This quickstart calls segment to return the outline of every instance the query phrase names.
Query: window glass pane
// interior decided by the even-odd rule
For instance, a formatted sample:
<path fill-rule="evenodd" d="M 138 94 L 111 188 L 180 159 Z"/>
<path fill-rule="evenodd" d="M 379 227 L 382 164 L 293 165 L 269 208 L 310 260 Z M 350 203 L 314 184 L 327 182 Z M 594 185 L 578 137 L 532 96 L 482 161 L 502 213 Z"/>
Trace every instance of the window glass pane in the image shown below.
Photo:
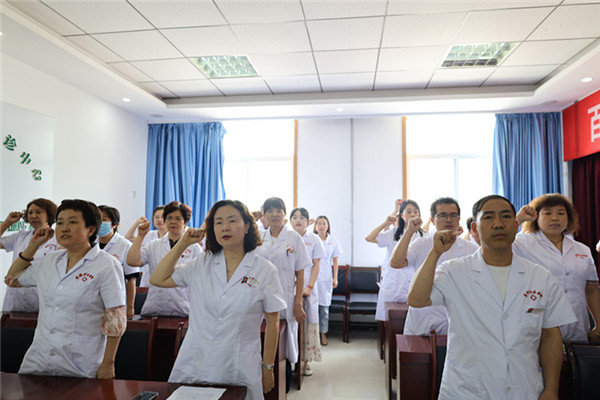
<path fill-rule="evenodd" d="M 453 197 L 455 192 L 454 183 L 454 160 L 449 158 L 421 159 L 408 159 L 408 198 L 417 202 L 420 208 L 424 224 L 426 223 L 426 219 L 430 217 L 429 208 L 435 199 L 448 196 Z"/>
<path fill-rule="evenodd" d="M 464 210 L 462 213 L 464 217 L 460 220 L 464 223 L 471 214 L 472 205 L 479 199 L 492 193 L 492 162 L 490 158 L 473 158 L 469 159 L 458 159 L 458 192 L 457 196 L 461 206 Z"/>
<path fill-rule="evenodd" d="M 293 156 L 294 150 L 294 120 L 261 120 L 259 121 L 226 121 L 222 123 L 227 132 L 224 136 L 223 145 L 226 156 L 230 159 L 262 157 L 272 157 Z"/>

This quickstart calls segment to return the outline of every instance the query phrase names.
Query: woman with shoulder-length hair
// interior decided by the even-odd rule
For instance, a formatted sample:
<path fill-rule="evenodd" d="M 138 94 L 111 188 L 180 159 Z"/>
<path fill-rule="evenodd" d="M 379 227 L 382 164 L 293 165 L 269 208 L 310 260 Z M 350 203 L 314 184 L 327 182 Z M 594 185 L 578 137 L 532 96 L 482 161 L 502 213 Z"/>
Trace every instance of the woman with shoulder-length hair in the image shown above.
<path fill-rule="evenodd" d="M 126 328 L 125 290 L 121 267 L 116 259 L 100 249 L 95 241 L 101 222 L 100 212 L 95 204 L 84 200 L 63 200 L 59 207 L 55 233 L 58 242 L 64 249 L 52 253 L 34 262 L 34 253 L 55 234 L 49 226 L 38 228 L 26 248 L 12 264 L 5 281 L 10 286 L 37 286 L 40 300 L 40 311 L 32 345 L 26 353 L 19 372 L 23 374 L 69 376 L 92 378 L 114 378 L 114 361 L 120 338 Z"/>
<path fill-rule="evenodd" d="M 149 230 L 150 222 L 142 223 L 138 228 L 138 235 L 135 239 L 127 255 L 126 263 L 133 267 L 148 264 L 148 269 L 150 276 L 160 261 L 175 245 L 183 235 L 192 214 L 191 208 L 185 204 L 175 201 L 166 205 L 163 213 L 168 232 L 162 239 L 151 241 L 142 248 L 142 244 Z M 150 284 L 148 293 L 140 314 L 152 316 L 189 316 L 189 296 L 187 288 L 180 288 L 164 289 Z M 201 249 L 199 243 L 192 243 L 183 251 L 178 264 L 182 264 L 193 259 L 201 253 Z"/>
<path fill-rule="evenodd" d="M 556 193 L 539 196 L 522 208 L 517 215 L 517 220 L 523 224 L 522 233 L 516 236 L 513 246 L 514 253 L 548 269 L 560 283 L 578 319 L 576 323 L 560 327 L 564 339 L 579 342 L 587 342 L 600 343 L 600 293 L 598 289 L 598 276 L 590 249 L 585 245 L 574 240 L 572 235 L 579 230 L 579 222 L 577 212 L 570 201 L 563 195 Z M 595 323 L 594 329 L 590 330 L 588 308 Z"/>
<path fill-rule="evenodd" d="M 176 264 L 187 247 L 202 240 L 205 232 L 191 227 L 159 263 L 150 280 L 151 284 L 163 288 L 190 287 L 190 308 L 189 329 L 169 378 L 169 382 L 229 384 L 248 386 L 247 399 L 257 400 L 274 387 L 273 367 L 277 348 L 279 325 L 279 311 L 285 309 L 286 304 L 275 266 L 255 253 L 255 248 L 262 243 L 256 223 L 244 204 L 234 200 L 223 200 L 214 204 L 206 218 L 206 252 L 176 269 Z M 261 358 L 260 330 L 263 314 L 267 322 L 263 354 Z"/>
<path fill-rule="evenodd" d="M 13 253 L 12 258 L 13 263 L 19 257 L 19 253 L 26 248 L 34 234 L 34 230 L 43 227 L 51 227 L 54 223 L 56 218 L 57 208 L 56 204 L 50 200 L 43 198 L 37 198 L 28 203 L 24 212 L 13 211 L 9 213 L 5 220 L 0 225 L 0 248 Z M 32 287 L 12 288 L 7 288 L 2 308 L 2 312 L 38 312 L 39 308 L 39 301 L 36 287 Z M 58 245 L 55 238 L 51 237 L 46 243 L 39 248 L 34 256 L 34 260 L 39 260 L 47 254 L 58 249 Z M 33 230 L 21 230 L 6 236 L 4 234 L 10 227 L 22 218 L 24 222 L 29 223 Z"/>

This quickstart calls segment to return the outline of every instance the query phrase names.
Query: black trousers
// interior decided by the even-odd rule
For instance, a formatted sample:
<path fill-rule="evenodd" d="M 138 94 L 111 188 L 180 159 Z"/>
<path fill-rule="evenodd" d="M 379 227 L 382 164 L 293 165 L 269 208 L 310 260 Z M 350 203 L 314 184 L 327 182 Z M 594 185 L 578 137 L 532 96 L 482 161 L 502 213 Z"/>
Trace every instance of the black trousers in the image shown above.
<path fill-rule="evenodd" d="M 291 384 L 292 368 L 291 364 L 286 358 L 286 393 L 289 393 Z"/>

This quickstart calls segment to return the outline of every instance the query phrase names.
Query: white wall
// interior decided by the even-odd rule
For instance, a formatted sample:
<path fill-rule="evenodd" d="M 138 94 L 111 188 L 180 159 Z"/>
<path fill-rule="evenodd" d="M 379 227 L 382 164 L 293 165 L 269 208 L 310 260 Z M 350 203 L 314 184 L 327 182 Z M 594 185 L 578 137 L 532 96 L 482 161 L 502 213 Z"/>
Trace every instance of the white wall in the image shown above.
<path fill-rule="evenodd" d="M 58 203 L 65 198 L 83 198 L 99 204 L 106 204 L 116 207 L 121 212 L 122 220 L 120 231 L 125 232 L 137 217 L 144 214 L 145 200 L 147 135 L 147 124 L 144 120 L 16 60 L 0 53 L 2 61 L 2 101 L 48 116 L 54 120 L 54 153 L 52 200 Z M 26 204 L 8 204 L 4 199 L 0 204 L 2 221 L 10 210 L 22 210 Z M 10 264 L 11 257 L 2 257 L 2 272 L 4 276 Z M 3 299 L 4 285 L 0 285 L 0 294 Z"/>
<path fill-rule="evenodd" d="M 385 256 L 385 252 L 374 244 L 367 243 L 364 238 L 371 230 L 382 222 L 393 209 L 395 199 L 401 197 L 402 184 L 401 145 L 402 124 L 401 117 L 381 118 L 317 120 L 299 120 L 298 125 L 298 205 L 307 208 L 313 218 L 322 213 L 327 215 L 331 222 L 332 233 L 339 241 L 344 252 L 339 263 L 361 266 L 376 266 L 381 264 Z"/>

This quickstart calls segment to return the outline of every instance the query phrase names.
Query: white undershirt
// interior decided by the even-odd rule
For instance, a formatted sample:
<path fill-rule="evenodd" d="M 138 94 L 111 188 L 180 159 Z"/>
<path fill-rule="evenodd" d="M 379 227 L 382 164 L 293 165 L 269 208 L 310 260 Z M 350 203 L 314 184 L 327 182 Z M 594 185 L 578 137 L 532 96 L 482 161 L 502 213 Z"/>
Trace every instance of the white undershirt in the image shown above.
<path fill-rule="evenodd" d="M 508 280 L 511 268 L 511 265 L 507 266 L 497 267 L 499 266 L 493 266 L 486 264 L 495 281 L 502 299 L 504 302 L 508 283 Z"/>

